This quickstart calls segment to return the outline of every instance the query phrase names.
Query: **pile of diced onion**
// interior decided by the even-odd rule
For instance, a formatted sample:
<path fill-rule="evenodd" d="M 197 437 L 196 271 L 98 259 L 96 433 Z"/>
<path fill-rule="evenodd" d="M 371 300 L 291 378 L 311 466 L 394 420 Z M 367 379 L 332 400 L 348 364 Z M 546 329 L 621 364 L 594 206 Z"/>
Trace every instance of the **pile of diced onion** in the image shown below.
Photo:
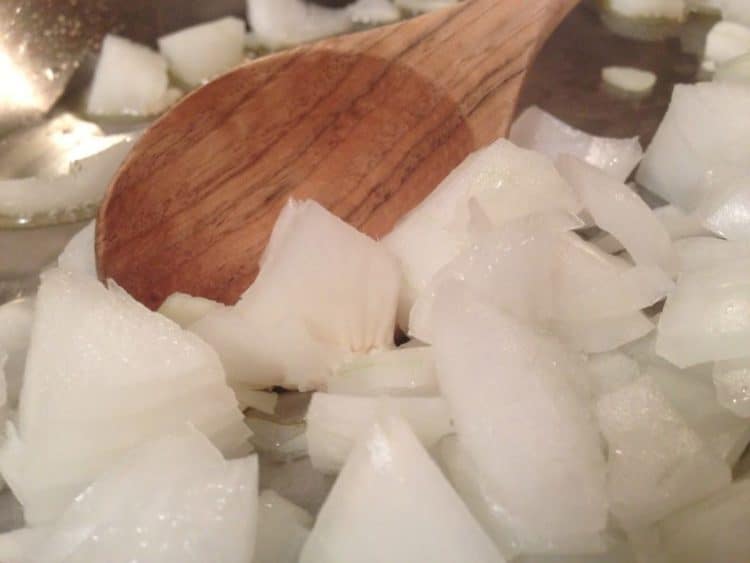
<path fill-rule="evenodd" d="M 158 312 L 149 311 L 114 283 L 96 279 L 93 223 L 80 232 L 45 273 L 36 297 L 0 306 L 0 475 L 23 509 L 24 527 L 0 536 L 0 561 L 7 563 L 117 562 L 186 563 L 748 563 L 750 556 L 750 403 L 750 84 L 718 77 L 715 81 L 675 87 L 669 109 L 645 155 L 638 140 L 596 137 L 570 127 L 537 107 L 526 108 L 504 138 L 472 154 L 382 240 L 368 238 L 313 201 L 290 201 L 277 220 L 257 278 L 234 307 L 179 293 L 168 298 Z M 302 420 L 288 419 L 280 407 L 311 395 Z M 664 203 L 653 209 L 639 195 L 643 187 Z"/>

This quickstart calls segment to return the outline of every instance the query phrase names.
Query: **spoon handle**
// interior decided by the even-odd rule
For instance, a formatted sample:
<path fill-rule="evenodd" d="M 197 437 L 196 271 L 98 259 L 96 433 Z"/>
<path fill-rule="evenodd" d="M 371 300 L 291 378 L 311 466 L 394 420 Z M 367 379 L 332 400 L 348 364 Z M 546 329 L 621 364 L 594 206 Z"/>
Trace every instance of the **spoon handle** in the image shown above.
<path fill-rule="evenodd" d="M 413 70 L 438 87 L 456 103 L 471 129 L 479 146 L 489 143 L 507 132 L 525 75 L 539 49 L 578 0 L 466 0 L 452 8 L 435 11 L 399 24 L 323 41 L 316 45 L 316 49 L 353 52 L 384 59 Z"/>

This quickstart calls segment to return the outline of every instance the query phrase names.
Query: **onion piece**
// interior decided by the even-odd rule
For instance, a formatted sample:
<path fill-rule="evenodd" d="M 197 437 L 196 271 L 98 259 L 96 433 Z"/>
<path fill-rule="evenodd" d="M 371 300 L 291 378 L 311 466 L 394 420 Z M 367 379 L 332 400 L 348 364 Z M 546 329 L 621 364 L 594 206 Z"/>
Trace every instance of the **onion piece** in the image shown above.
<path fill-rule="evenodd" d="M 637 311 L 626 315 L 582 322 L 556 323 L 553 329 L 560 339 L 573 349 L 588 353 L 602 353 L 612 351 L 626 344 L 642 338 L 654 330 L 655 326 L 647 316 Z"/>
<path fill-rule="evenodd" d="M 471 512 L 495 543 L 506 559 L 527 563 L 552 563 L 579 563 L 583 561 L 607 561 L 605 554 L 611 547 L 608 534 L 600 533 L 570 539 L 567 543 L 558 542 L 552 550 L 558 555 L 543 554 L 539 555 L 519 555 L 522 548 L 511 534 L 511 528 L 506 522 L 511 517 L 503 512 L 503 508 L 484 495 L 481 485 L 481 477 L 475 465 L 455 435 L 444 437 L 440 442 L 437 457 L 442 469 Z"/>
<path fill-rule="evenodd" d="M 739 358 L 746 356 L 750 343 L 750 259 L 723 264 L 711 269 L 682 273 L 679 278 L 675 291 L 668 297 L 659 321 L 656 348 L 658 354 L 679 367 L 686 367 L 705 362 Z"/>
<path fill-rule="evenodd" d="M 602 69 L 602 79 L 606 85 L 618 93 L 629 96 L 640 98 L 650 95 L 653 90 L 657 80 L 656 74 L 652 72 L 633 67 L 619 66 L 608 66 Z"/>
<path fill-rule="evenodd" d="M 2 436 L 5 425 L 9 415 L 10 409 L 6 377 L 5 370 L 5 366 L 8 360 L 8 354 L 0 348 L 0 436 Z"/>
<path fill-rule="evenodd" d="M 28 555 L 36 545 L 43 541 L 48 531 L 46 527 L 38 527 L 36 528 L 19 528 L 12 531 L 0 534 L 0 560 L 4 563 L 30 563 Z"/>
<path fill-rule="evenodd" d="M 356 0 L 355 2 L 346 6 L 346 9 L 352 22 L 356 24 L 375 25 L 390 23 L 397 21 L 401 18 L 401 11 L 389 0 Z"/>
<path fill-rule="evenodd" d="M 263 45 L 273 49 L 292 46 L 302 43 L 345 32 L 351 28 L 352 22 L 349 13 L 345 10 L 328 8 L 299 0 L 247 0 L 247 19 L 254 34 Z"/>
<path fill-rule="evenodd" d="M 579 349 L 590 352 L 606 351 L 644 334 L 654 327 L 637 311 L 662 299 L 672 287 L 671 281 L 656 268 L 630 270 L 623 261 L 602 253 L 573 234 L 557 231 L 566 225 L 548 221 L 545 217 L 532 216 L 505 226 L 481 238 L 440 271 L 415 303 L 410 315 L 409 334 L 425 342 L 432 342 L 433 313 L 436 296 L 441 285 L 448 280 L 457 280 L 500 309 L 556 332 Z M 578 308 L 585 301 L 585 309 Z"/>
<path fill-rule="evenodd" d="M 638 264 L 660 267 L 667 273 L 675 273 L 677 268 L 676 257 L 671 245 L 671 239 L 667 231 L 644 201 L 625 185 L 609 177 L 594 167 L 572 156 L 562 154 L 557 161 L 558 169 L 565 179 L 577 190 L 579 197 L 592 216 L 599 227 L 607 231 L 623 243 L 625 248 Z"/>
<path fill-rule="evenodd" d="M 743 563 L 750 552 L 750 536 L 746 533 L 750 526 L 750 480 L 744 479 L 729 485 L 711 496 L 668 517 L 660 523 L 659 528 L 666 555 L 670 561 L 678 561 L 682 563 L 703 563 L 707 561 L 720 561 L 724 563 Z"/>
<path fill-rule="evenodd" d="M 750 259 L 750 242 L 742 241 L 729 241 L 712 237 L 690 237 L 675 242 L 675 249 L 678 254 L 680 262 L 680 272 L 687 272 L 713 268 L 723 264 Z"/>
<path fill-rule="evenodd" d="M 652 378 L 670 404 L 680 415 L 690 428 L 696 432 L 729 466 L 735 465 L 750 441 L 750 422 L 736 416 L 717 402 L 714 387 L 710 375 L 710 366 L 698 366 L 685 370 L 680 370 L 664 361 L 646 366 L 645 374 Z"/>
<path fill-rule="evenodd" d="M 440 388 L 450 406 L 459 440 L 478 468 L 484 495 L 491 500 L 501 524 L 509 524 L 520 551 L 535 553 L 553 552 L 575 540 L 601 533 L 606 527 L 607 503 L 604 488 L 604 462 L 597 433 L 576 378 L 586 369 L 582 361 L 558 341 L 496 310 L 491 304 L 477 299 L 458 283 L 444 285 L 437 297 L 434 350 Z"/>
<path fill-rule="evenodd" d="M 58 258 L 58 267 L 64 270 L 77 272 L 88 275 L 94 278 L 97 278 L 95 250 L 95 231 L 96 221 L 92 220 L 82 229 L 72 237 Z"/>
<path fill-rule="evenodd" d="M 473 231 L 471 219 L 480 214 L 486 227 L 497 227 L 507 222 L 528 216 L 555 212 L 575 215 L 582 208 L 572 189 L 560 176 L 551 161 L 543 155 L 519 148 L 504 139 L 500 140 L 468 156 L 422 203 L 403 218 L 382 242 L 400 261 L 404 275 L 399 306 L 399 325 L 405 330 L 409 313 L 416 299 L 427 287 L 434 275 L 460 252 L 468 242 Z"/>
<path fill-rule="evenodd" d="M 450 435 L 442 438 L 438 446 L 437 459 L 443 471 L 453 487 L 485 531 L 493 540 L 504 557 L 508 560 L 516 558 L 519 554 L 520 547 L 513 536 L 509 515 L 502 514 L 502 508 L 484 496 L 481 485 L 481 478 L 475 463 L 455 435 Z"/>
<path fill-rule="evenodd" d="M 158 312 L 178 324 L 183 328 L 187 328 L 210 313 L 219 310 L 223 307 L 220 303 L 206 298 L 193 296 L 179 292 L 175 292 L 166 299 L 159 308 Z"/>
<path fill-rule="evenodd" d="M 323 386 L 332 369 L 344 361 L 349 355 L 315 340 L 301 320 L 293 318 L 286 319 L 271 325 L 262 318 L 245 315 L 235 308 L 221 307 L 202 318 L 188 328 L 211 346 L 218 354 L 230 384 L 242 384 L 257 389 L 283 385 L 304 390 L 312 387 Z"/>
<path fill-rule="evenodd" d="M 702 223 L 699 217 L 694 214 L 687 214 L 678 208 L 671 204 L 658 207 L 652 210 L 654 214 L 668 232 L 670 237 L 673 242 L 683 238 L 707 235 L 711 233 Z M 592 239 L 592 243 L 596 244 L 603 251 L 614 254 L 623 250 L 624 248 L 621 242 L 607 232 Z"/>
<path fill-rule="evenodd" d="M 302 551 L 299 563 L 329 563 L 333 561 L 365 563 L 413 563 L 419 561 L 435 563 L 454 563 L 458 561 L 470 561 L 474 563 L 504 563 L 504 559 L 461 501 L 404 420 L 393 415 L 376 422 L 358 441 L 319 514 L 314 527 Z"/>
<path fill-rule="evenodd" d="M 444 436 L 452 432 L 451 420 L 447 405 L 443 399 L 438 397 L 383 397 L 375 398 L 315 393 L 310 403 L 306 419 L 307 425 L 306 434 L 310 458 L 314 468 L 325 473 L 335 473 L 341 469 L 351 451 L 358 436 L 369 428 L 381 413 L 397 413 L 406 419 L 424 446 L 428 448 L 435 444 Z"/>
<path fill-rule="evenodd" d="M 621 16 L 633 19 L 645 19 L 672 20 L 678 22 L 682 22 L 686 16 L 686 5 L 684 0 L 606 0 L 606 7 L 607 9 Z"/>
<path fill-rule="evenodd" d="M 709 232 L 695 215 L 685 213 L 677 207 L 673 205 L 665 205 L 654 210 L 654 213 L 670 235 L 672 241 L 687 237 L 708 234 Z"/>
<path fill-rule="evenodd" d="M 713 193 L 706 197 L 697 210 L 696 215 L 701 218 L 704 225 L 713 232 L 731 240 L 750 240 L 750 169 L 744 173 L 734 174 L 726 174 L 721 179 L 715 178 L 713 184 L 721 187 L 715 188 Z"/>
<path fill-rule="evenodd" d="M 261 492 L 258 501 L 258 523 L 255 549 L 252 559 L 252 563 L 297 563 L 301 549 L 308 536 L 313 524 L 313 517 L 306 511 L 282 497 L 272 490 L 268 489 Z"/>
<path fill-rule="evenodd" d="M 219 360 L 207 344 L 158 314 L 149 311 L 116 286 L 108 290 L 96 280 L 80 273 L 51 270 L 44 274 L 37 298 L 31 341 L 21 395 L 17 427 L 9 424 L 9 438 L 0 451 L 0 471 L 24 507 L 26 521 L 32 525 L 53 520 L 88 483 L 125 456 L 132 447 L 189 422 L 205 433 L 228 455 L 246 450 L 248 432 L 232 392 L 226 384 Z M 52 431 L 57 438 L 49 440 Z"/>
<path fill-rule="evenodd" d="M 644 309 L 664 299 L 674 287 L 673 281 L 658 268 L 636 266 L 623 271 L 613 278 L 620 297 L 620 301 L 613 301 L 613 287 L 608 287 L 603 284 L 583 289 L 578 293 L 561 302 L 559 308 L 559 318 L 566 319 L 570 325 L 580 324 L 575 322 L 576 315 L 585 323 L 590 320 L 595 322 L 621 318 L 632 314 L 635 310 Z M 580 311 L 587 311 L 583 315 Z"/>
<path fill-rule="evenodd" d="M 508 139 L 518 146 L 543 153 L 553 160 L 562 154 L 571 154 L 603 170 L 618 180 L 624 181 L 630 174 L 641 159 L 643 152 L 637 137 L 626 139 L 619 139 L 593 136 L 572 127 L 561 120 L 535 106 L 530 106 L 512 123 Z"/>
<path fill-rule="evenodd" d="M 719 16 L 721 15 L 721 6 L 722 0 L 687 0 L 686 4 L 688 8 L 692 13 Z"/>
<path fill-rule="evenodd" d="M 323 387 L 332 370 L 354 354 L 392 347 L 400 276 L 398 264 L 385 248 L 336 217 L 315 202 L 292 202 L 284 209 L 275 226 L 256 280 L 233 308 L 224 308 L 211 313 L 190 327 L 218 351 L 229 377 L 261 388 L 275 384 L 303 390 Z M 330 264 L 339 264 L 339 268 L 331 269 Z"/>
<path fill-rule="evenodd" d="M 278 393 L 257 390 L 235 383 L 232 387 L 241 409 L 244 410 L 248 408 L 270 415 L 274 414 L 278 400 Z"/>
<path fill-rule="evenodd" d="M 750 418 L 750 361 L 746 358 L 716 362 L 713 372 L 713 379 L 719 403 L 737 415 L 746 418 Z"/>
<path fill-rule="evenodd" d="M 693 85 L 678 85 L 674 88 L 670 105 L 640 166 L 637 175 L 638 182 L 671 203 L 687 211 L 695 210 L 702 200 L 713 189 L 709 178 L 730 170 L 747 170 L 750 163 L 750 88 L 730 83 L 702 83 Z"/>
<path fill-rule="evenodd" d="M 750 27 L 750 7 L 745 0 L 717 0 L 720 2 L 722 15 L 723 19 L 740 23 Z"/>
<path fill-rule="evenodd" d="M 249 416 L 244 420 L 253 433 L 251 440 L 258 450 L 274 460 L 289 461 L 308 455 L 306 446 L 301 453 L 289 447 L 300 437 L 304 437 L 305 428 L 303 424 L 285 424 Z"/>
<path fill-rule="evenodd" d="M 588 372 L 592 378 L 592 391 L 595 399 L 610 393 L 635 381 L 640 375 L 640 367 L 636 361 L 623 353 L 617 352 L 610 352 L 590 356 L 587 363 Z"/>
<path fill-rule="evenodd" d="M 328 380 L 327 391 L 334 394 L 357 395 L 370 395 L 425 396 L 438 394 L 437 383 L 431 347 L 425 346 L 383 351 L 358 357 L 340 366 Z"/>
<path fill-rule="evenodd" d="M 196 86 L 234 67 L 244 60 L 245 22 L 237 17 L 227 17 L 196 25 L 159 37 L 158 42 L 159 50 L 167 61 L 170 71 L 181 81 L 190 86 Z"/>
<path fill-rule="evenodd" d="M 21 388 L 34 315 L 34 301 L 27 298 L 13 301 L 0 305 L 0 353 L 6 353 L 8 358 L 4 366 L 8 403 L 12 408 L 16 407 Z"/>
<path fill-rule="evenodd" d="M 601 398 L 597 403 L 596 410 L 600 426 L 609 446 L 608 475 L 607 488 L 613 514 L 625 529 L 640 529 L 660 520 L 675 510 L 705 497 L 731 482 L 731 470 L 684 422 L 671 406 L 651 378 L 644 376 L 633 383 Z"/>
<path fill-rule="evenodd" d="M 119 136 L 119 142 L 96 154 L 72 163 L 68 174 L 51 178 L 32 178 L 10 179 L 0 181 L 0 215 L 15 217 L 30 217 L 37 214 L 51 214 L 74 210 L 99 203 L 114 174 L 136 140 L 139 133 Z"/>
<path fill-rule="evenodd" d="M 747 85 L 750 85 L 750 53 L 748 53 L 732 59 L 718 66 L 713 77 L 713 81 L 724 82 L 735 82 Z"/>
<path fill-rule="evenodd" d="M 704 59 L 720 65 L 740 56 L 750 52 L 750 28 L 735 22 L 725 21 L 719 21 L 710 30 L 706 38 L 704 55 Z"/>
<path fill-rule="evenodd" d="M 88 98 L 86 108 L 87 112 L 94 115 L 124 115 L 145 116 L 159 113 L 174 101 L 174 94 L 168 91 L 167 63 L 159 54 L 146 47 L 117 36 L 109 34 L 104 38 Z"/>
<path fill-rule="evenodd" d="M 227 462 L 208 440 L 196 430 L 190 428 L 176 434 L 140 446 L 86 489 L 30 549 L 29 560 L 38 563 L 61 563 L 65 561 L 111 561 L 140 560 L 189 563 L 220 561 L 231 563 L 247 563 L 254 550 L 257 502 L 258 461 L 256 456 Z"/>
<path fill-rule="evenodd" d="M 393 0 L 395 5 L 399 7 L 414 13 L 422 13 L 441 9 L 455 4 L 460 0 Z"/>

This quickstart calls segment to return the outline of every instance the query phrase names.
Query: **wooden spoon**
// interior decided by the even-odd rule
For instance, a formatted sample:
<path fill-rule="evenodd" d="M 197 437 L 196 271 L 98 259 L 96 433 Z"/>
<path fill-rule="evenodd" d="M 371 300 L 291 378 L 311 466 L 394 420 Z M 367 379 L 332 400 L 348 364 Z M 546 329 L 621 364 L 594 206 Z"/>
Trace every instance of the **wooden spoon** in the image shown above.
<path fill-rule="evenodd" d="M 116 281 L 145 305 L 156 309 L 171 292 L 180 291 L 229 303 L 235 302 L 257 275 L 257 264 L 278 213 L 289 198 L 312 198 L 372 237 L 383 236 L 471 152 L 506 133 L 527 70 L 540 46 L 578 0 L 467 0 L 452 8 L 438 11 L 397 24 L 319 42 L 265 57 L 229 72 L 192 93 L 159 119 L 137 143 L 110 187 L 97 220 L 96 247 L 99 275 Z"/>

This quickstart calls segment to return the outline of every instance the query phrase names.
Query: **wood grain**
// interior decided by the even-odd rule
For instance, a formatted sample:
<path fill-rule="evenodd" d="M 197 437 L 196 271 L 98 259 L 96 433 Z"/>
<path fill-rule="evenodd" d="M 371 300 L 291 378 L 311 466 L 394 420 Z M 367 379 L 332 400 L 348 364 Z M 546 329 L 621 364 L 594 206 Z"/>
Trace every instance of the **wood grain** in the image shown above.
<path fill-rule="evenodd" d="M 114 279 L 148 307 L 155 307 L 176 290 L 233 304 L 257 274 L 257 263 L 280 209 L 289 198 L 313 198 L 355 226 L 376 237 L 386 234 L 400 217 L 424 198 L 468 153 L 505 134 L 527 69 L 540 44 L 576 0 L 470 0 L 450 9 L 425 15 L 399 24 L 327 40 L 260 59 L 228 73 L 186 97 L 147 131 L 115 177 L 100 212 L 97 225 L 97 255 L 100 277 Z"/>

